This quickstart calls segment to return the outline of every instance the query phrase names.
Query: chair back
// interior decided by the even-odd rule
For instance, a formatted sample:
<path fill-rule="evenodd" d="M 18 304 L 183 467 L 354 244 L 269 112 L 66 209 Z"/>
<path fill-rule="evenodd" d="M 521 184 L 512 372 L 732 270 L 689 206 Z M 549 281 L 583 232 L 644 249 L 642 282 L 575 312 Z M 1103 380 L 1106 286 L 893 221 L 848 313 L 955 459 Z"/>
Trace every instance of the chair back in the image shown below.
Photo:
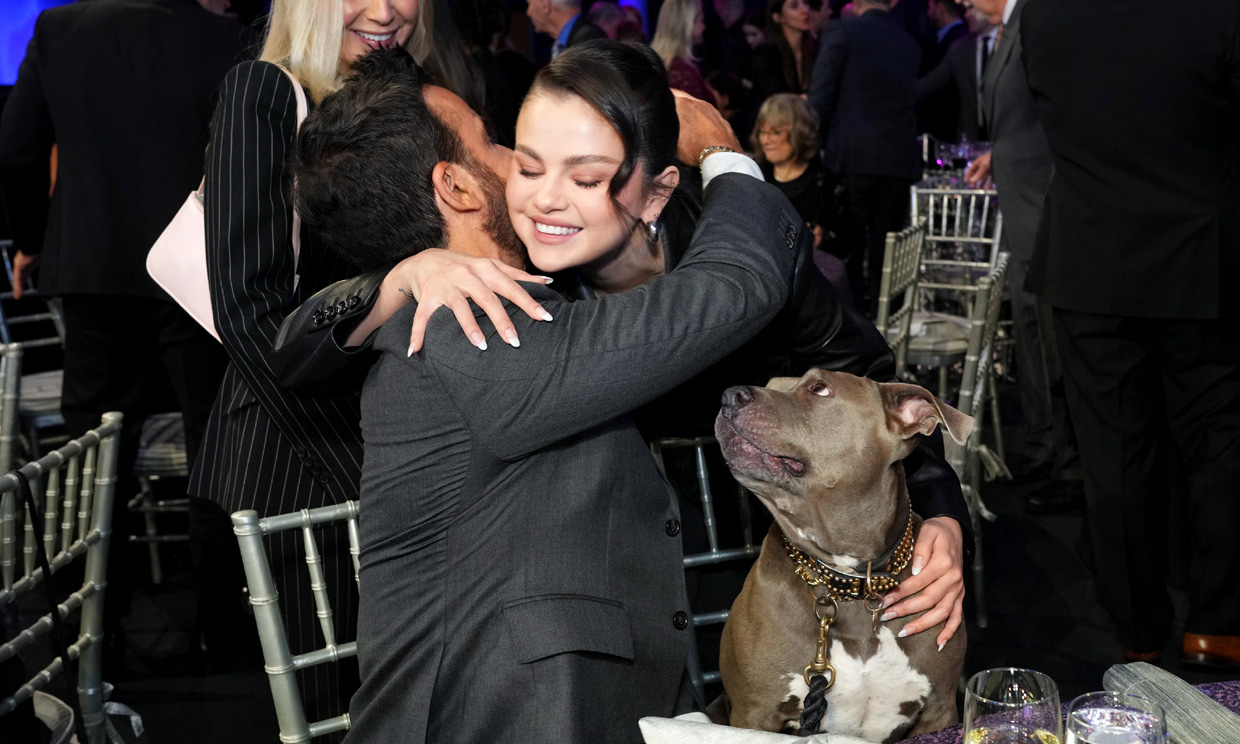
<path fill-rule="evenodd" d="M 923 274 L 920 283 L 923 290 L 952 289 L 961 285 L 974 285 L 981 275 L 993 268 L 997 259 L 1002 232 L 1002 215 L 998 207 L 996 190 L 959 188 L 955 179 L 929 178 L 910 188 L 912 224 L 923 218 L 927 221 L 926 245 L 922 261 Z"/>
<path fill-rule="evenodd" d="M 15 301 L 12 293 L 13 275 L 11 256 L 13 248 L 13 240 L 0 240 L 0 254 L 8 281 L 9 290 L 0 293 L 0 343 L 8 344 L 14 342 L 14 332 L 17 326 L 34 326 L 35 330 L 18 332 L 27 347 L 52 346 L 63 346 L 65 335 L 63 314 L 55 298 L 40 297 L 35 288 L 26 288 L 21 301 Z M 21 307 L 5 307 L 15 302 L 23 303 Z M 27 298 L 33 302 L 27 306 Z"/>
<path fill-rule="evenodd" d="M 31 484 L 37 509 L 44 519 L 41 534 L 26 513 L 24 491 L 18 478 L 12 471 L 0 477 L 0 575 L 4 583 L 0 595 L 0 610 L 13 603 L 49 578 L 37 565 L 36 551 L 43 551 L 53 575 L 85 556 L 85 582 L 56 609 L 62 619 L 80 610 L 80 632 L 75 642 L 68 646 L 68 657 L 78 660 L 78 695 L 90 744 L 103 743 L 105 734 L 102 673 L 103 604 L 111 526 L 121 413 L 105 413 L 100 427 L 19 469 Z M 0 716 L 6 715 L 65 673 L 59 656 L 15 692 L 0 701 Z M 50 612 L 23 629 L 12 640 L 0 646 L 0 663 L 8 661 L 41 637 L 49 635 L 54 626 Z M 19 545 L 22 561 L 18 562 Z"/>
<path fill-rule="evenodd" d="M 231 517 L 240 547 L 247 583 L 276 710 L 281 742 L 301 742 L 330 733 L 347 730 L 351 726 L 348 714 L 316 722 L 307 721 L 295 671 L 356 656 L 357 642 L 338 644 L 322 561 L 315 534 L 315 528 L 342 521 L 346 522 L 355 583 L 360 569 L 360 557 L 357 501 L 349 501 L 344 503 L 259 519 L 257 511 L 249 510 L 236 512 Z M 264 536 L 295 529 L 301 530 L 305 548 L 305 557 L 324 646 L 320 649 L 294 656 L 290 651 L 272 570 L 264 544 Z"/>
<path fill-rule="evenodd" d="M 923 219 L 897 233 L 887 233 L 876 324 L 895 354 L 897 371 L 906 368 L 911 322 L 916 306 L 919 267 L 928 223 Z"/>
<path fill-rule="evenodd" d="M 1006 278 L 1009 254 L 1003 251 L 998 256 L 994 267 L 978 281 L 970 317 L 969 339 L 963 367 L 958 410 L 974 418 L 974 427 L 965 446 L 960 446 L 945 438 L 949 462 L 963 481 L 973 476 L 966 464 L 969 449 L 976 450 L 980 443 L 984 418 L 985 390 L 992 360 Z"/>
<path fill-rule="evenodd" d="M 720 548 L 715 503 L 708 470 L 706 453 L 709 448 L 717 448 L 718 444 L 714 437 L 700 436 L 692 438 L 668 437 L 651 442 L 651 451 L 660 470 L 666 476 L 664 452 L 688 448 L 693 451 L 695 469 L 708 545 L 708 552 L 683 555 L 683 565 L 686 570 L 699 567 L 756 558 L 761 548 L 761 535 L 756 545 L 754 539 L 750 495 L 747 489 L 737 483 L 738 507 L 743 545 L 738 547 Z M 704 686 L 720 681 L 720 670 L 703 670 L 694 632 L 687 661 L 687 671 L 699 700 L 705 707 Z M 729 609 L 690 613 L 690 631 L 702 626 L 723 624 L 728 620 Z"/>

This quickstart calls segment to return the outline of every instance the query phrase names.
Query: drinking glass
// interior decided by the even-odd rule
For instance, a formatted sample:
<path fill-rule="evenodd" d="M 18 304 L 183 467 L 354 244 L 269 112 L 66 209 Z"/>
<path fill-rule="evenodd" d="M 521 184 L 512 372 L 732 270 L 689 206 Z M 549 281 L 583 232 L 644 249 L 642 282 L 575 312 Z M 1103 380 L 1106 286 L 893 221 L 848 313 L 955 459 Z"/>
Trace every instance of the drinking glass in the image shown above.
<path fill-rule="evenodd" d="M 964 705 L 964 744 L 1060 744 L 1062 723 L 1058 686 L 1047 675 L 1033 670 L 1014 668 L 998 668 L 978 672 L 967 682 Z"/>
<path fill-rule="evenodd" d="M 1107 691 L 1090 693 L 1075 698 L 1068 706 L 1066 733 L 1066 744 L 1167 744 L 1164 710 L 1156 703 L 1144 697 Z"/>

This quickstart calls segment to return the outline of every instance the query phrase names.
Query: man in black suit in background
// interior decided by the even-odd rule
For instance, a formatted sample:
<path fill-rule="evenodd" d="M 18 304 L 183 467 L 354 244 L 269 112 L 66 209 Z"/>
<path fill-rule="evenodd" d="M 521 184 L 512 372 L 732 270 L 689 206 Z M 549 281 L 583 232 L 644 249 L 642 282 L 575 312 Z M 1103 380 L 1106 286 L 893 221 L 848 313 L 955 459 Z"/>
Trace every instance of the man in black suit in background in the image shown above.
<path fill-rule="evenodd" d="M 944 142 L 983 141 L 988 139 L 981 115 L 981 82 L 994 48 L 997 27 L 982 14 L 977 12 L 975 6 L 965 14 L 970 33 L 952 46 L 938 65 L 920 77 L 916 85 L 917 113 L 920 132 L 929 133 Z"/>
<path fill-rule="evenodd" d="M 552 60 L 564 50 L 573 45 L 587 40 L 607 38 L 606 33 L 582 16 L 582 0 L 528 0 L 527 13 L 536 32 L 551 36 L 555 41 L 552 50 Z"/>
<path fill-rule="evenodd" d="M 124 412 L 119 468 L 120 475 L 105 627 L 114 632 L 127 609 L 127 581 L 134 571 L 127 564 L 123 508 L 133 491 L 126 484 L 134 461 L 143 420 L 148 414 L 178 407 L 183 411 L 191 463 L 227 361 L 220 346 L 148 277 L 144 261 L 151 246 L 202 177 L 208 125 L 218 84 L 243 49 L 243 27 L 206 9 L 220 2 L 187 0 L 98 0 L 50 9 L 41 14 L 0 123 L 0 187 L 15 239 L 14 290 L 20 296 L 22 283 L 38 268 L 40 292 L 62 298 L 66 332 L 61 410 L 71 435 L 77 436 L 98 425 L 104 411 Z M 59 146 L 57 183 L 49 200 L 49 156 L 53 145 Z M 172 387 L 174 402 L 157 394 Z"/>
<path fill-rule="evenodd" d="M 1062 369 L 1050 306 L 1024 288 L 1046 193 L 1054 172 L 1054 160 L 1025 77 L 1020 29 L 1020 13 L 1031 0 L 975 0 L 974 9 L 987 13 L 995 23 L 1003 22 L 1004 36 L 997 45 L 983 81 L 984 114 L 990 131 L 992 151 L 975 159 L 965 177 L 976 186 L 992 173 L 1004 215 L 1002 247 L 1012 255 L 1008 271 L 1025 437 L 1026 473 L 1029 480 L 1045 481 L 1047 486 L 1025 496 L 1028 509 L 1036 514 L 1080 507 L 1084 500 L 1080 460 L 1069 419 Z"/>
<path fill-rule="evenodd" d="M 1167 593 L 1168 464 L 1178 454 L 1183 466 L 1192 551 L 1188 575 L 1190 604 L 1182 646 L 1186 661 L 1240 666 L 1240 497 L 1240 337 L 1234 326 L 1240 318 L 1240 154 L 1240 4 L 1185 0 L 1170 15 L 1158 0 L 1038 0 L 1027 5 L 1020 19 L 1024 69 L 1055 160 L 1028 282 L 1053 308 L 1071 412 L 1086 476 L 1085 487 L 1100 601 L 1115 620 L 1126 657 L 1154 659 L 1167 642 L 1174 612 Z"/>
<path fill-rule="evenodd" d="M 915 85 L 921 53 L 917 43 L 888 16 L 889 0 L 857 0 L 854 5 L 856 16 L 827 24 L 812 75 L 807 99 L 821 121 L 825 151 L 824 164 L 844 181 L 848 214 L 845 243 L 849 247 L 848 271 L 854 299 L 872 315 L 876 307 L 886 233 L 903 227 L 908 207 L 908 188 L 920 177 L 921 167 L 914 111 Z M 869 266 L 868 293 L 862 266 L 868 251 Z"/>

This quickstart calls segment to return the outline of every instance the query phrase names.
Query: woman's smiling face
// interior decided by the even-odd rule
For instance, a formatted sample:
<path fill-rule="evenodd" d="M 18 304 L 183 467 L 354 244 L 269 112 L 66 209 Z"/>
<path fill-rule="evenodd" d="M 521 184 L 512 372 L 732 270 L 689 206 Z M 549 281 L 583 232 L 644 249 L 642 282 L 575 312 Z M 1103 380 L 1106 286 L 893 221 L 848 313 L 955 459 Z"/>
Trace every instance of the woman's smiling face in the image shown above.
<path fill-rule="evenodd" d="M 613 202 L 609 184 L 625 158 L 624 143 L 611 125 L 592 107 L 579 97 L 535 92 L 525 100 L 517 122 L 515 155 L 507 186 L 507 202 L 513 226 L 529 252 L 530 261 L 542 272 L 557 272 L 568 268 L 604 265 L 620 253 L 633 237 L 639 219 L 649 221 L 657 217 L 658 199 L 643 199 L 640 163 L 617 197 L 622 213 Z"/>
<path fill-rule="evenodd" d="M 345 66 L 350 67 L 362 56 L 373 49 L 404 45 L 410 37 L 418 19 L 419 0 L 343 0 L 344 29 L 340 57 Z"/>

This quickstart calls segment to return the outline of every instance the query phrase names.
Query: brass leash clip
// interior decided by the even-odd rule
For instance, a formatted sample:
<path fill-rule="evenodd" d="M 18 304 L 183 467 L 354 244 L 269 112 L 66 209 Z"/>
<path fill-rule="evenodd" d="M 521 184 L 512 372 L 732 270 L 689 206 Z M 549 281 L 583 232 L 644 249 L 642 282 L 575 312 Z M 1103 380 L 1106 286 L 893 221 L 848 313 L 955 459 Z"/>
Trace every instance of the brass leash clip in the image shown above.
<path fill-rule="evenodd" d="M 815 674 L 822 675 L 827 679 L 827 691 L 833 686 L 835 679 L 835 669 L 829 662 L 827 658 L 827 652 L 829 631 L 838 614 L 838 601 L 832 596 L 828 595 L 824 597 L 815 597 L 815 613 L 820 622 L 815 659 L 805 668 L 804 678 L 807 685 L 811 685 L 811 676 Z M 828 613 L 824 610 L 829 605 L 833 608 L 833 612 Z"/>
<path fill-rule="evenodd" d="M 874 591 L 871 576 L 871 570 L 872 562 L 867 562 L 866 585 L 866 593 L 863 601 L 863 605 L 865 609 L 871 612 L 872 616 L 874 633 L 877 633 L 879 622 L 879 613 L 883 606 L 883 597 Z"/>

